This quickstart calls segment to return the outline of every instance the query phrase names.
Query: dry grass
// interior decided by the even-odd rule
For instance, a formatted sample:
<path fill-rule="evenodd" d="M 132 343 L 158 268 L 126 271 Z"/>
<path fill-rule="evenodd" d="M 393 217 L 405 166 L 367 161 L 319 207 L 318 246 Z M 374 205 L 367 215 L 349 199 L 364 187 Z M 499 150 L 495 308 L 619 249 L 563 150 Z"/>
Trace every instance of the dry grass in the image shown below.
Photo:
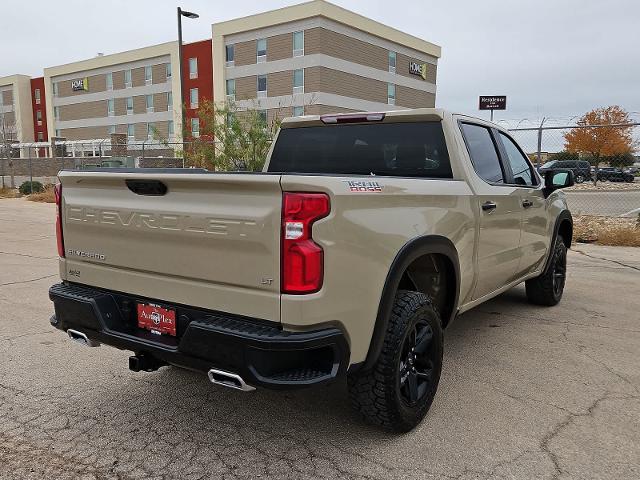
<path fill-rule="evenodd" d="M 608 217 L 582 216 L 576 216 L 574 219 L 574 241 L 585 243 L 594 243 L 602 245 L 640 247 L 640 219 Z"/>
<path fill-rule="evenodd" d="M 0 186 L 0 198 L 17 198 L 21 196 L 18 190 L 16 189 L 6 188 L 8 187 L 2 188 Z"/>
<path fill-rule="evenodd" d="M 53 185 L 47 185 L 43 192 L 31 194 L 32 195 L 27 196 L 27 200 L 36 202 L 49 203 L 55 203 L 55 196 L 54 189 Z"/>

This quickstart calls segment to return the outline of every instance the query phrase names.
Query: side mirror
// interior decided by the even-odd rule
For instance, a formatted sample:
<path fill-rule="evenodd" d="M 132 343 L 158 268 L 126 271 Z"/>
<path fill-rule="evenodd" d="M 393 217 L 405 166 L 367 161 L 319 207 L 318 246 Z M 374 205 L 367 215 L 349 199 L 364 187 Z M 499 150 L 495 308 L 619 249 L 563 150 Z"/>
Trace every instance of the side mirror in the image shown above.
<path fill-rule="evenodd" d="M 545 188 L 544 187 L 545 195 L 547 196 L 554 191 L 560 189 L 572 186 L 574 185 L 573 171 L 566 169 L 550 169 L 544 172 Z"/>

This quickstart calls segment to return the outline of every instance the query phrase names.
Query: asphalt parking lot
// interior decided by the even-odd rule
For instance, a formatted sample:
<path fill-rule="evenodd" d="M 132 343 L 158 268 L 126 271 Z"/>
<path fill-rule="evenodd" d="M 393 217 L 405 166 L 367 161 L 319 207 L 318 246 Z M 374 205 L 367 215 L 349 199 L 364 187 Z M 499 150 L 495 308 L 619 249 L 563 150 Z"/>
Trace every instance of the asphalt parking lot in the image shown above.
<path fill-rule="evenodd" d="M 128 353 L 105 347 L 90 350 L 73 343 L 47 323 L 52 310 L 46 291 L 57 279 L 53 205 L 0 199 L 0 479 L 83 478 L 359 478 L 366 479 L 585 478 L 638 479 L 640 470 L 640 249 L 578 246 L 570 253 L 568 282 L 563 303 L 554 309 L 528 306 L 521 286 L 458 318 L 446 331 L 445 360 L 439 391 L 426 419 L 417 430 L 402 436 L 390 435 L 360 423 L 351 413 L 343 383 L 314 390 L 286 393 L 261 391 L 245 394 L 210 385 L 205 376 L 168 367 L 153 373 L 131 373 L 127 368 Z"/>

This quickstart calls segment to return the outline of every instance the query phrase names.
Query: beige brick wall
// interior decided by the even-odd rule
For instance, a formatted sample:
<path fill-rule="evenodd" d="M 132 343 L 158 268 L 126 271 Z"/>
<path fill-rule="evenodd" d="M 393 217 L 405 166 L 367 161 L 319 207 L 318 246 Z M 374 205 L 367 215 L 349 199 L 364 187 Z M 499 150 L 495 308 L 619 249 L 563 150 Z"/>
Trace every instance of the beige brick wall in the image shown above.
<path fill-rule="evenodd" d="M 397 54 L 396 65 L 396 73 L 403 76 L 408 77 L 414 78 L 421 79 L 421 77 L 410 73 L 409 66 L 410 62 L 415 62 L 421 64 L 425 62 L 409 57 L 402 54 Z M 427 64 L 427 77 L 426 81 L 435 84 L 436 82 L 437 67 L 431 64 Z"/>
<path fill-rule="evenodd" d="M 145 96 L 141 95 L 137 96 L 134 96 L 133 99 L 134 114 L 137 114 L 146 113 L 146 107 Z"/>
<path fill-rule="evenodd" d="M 87 76 L 88 80 L 88 91 L 83 90 L 75 91 L 72 90 L 72 80 L 58 81 L 58 97 L 81 96 L 88 93 L 102 92 L 106 90 L 106 75 L 104 74 L 97 75 Z M 79 72 L 77 80 L 85 77 Z"/>
<path fill-rule="evenodd" d="M 355 98 L 383 103 L 387 103 L 387 84 L 384 82 L 351 74 L 344 72 L 323 67 L 313 67 L 305 69 L 305 92 L 319 92 L 330 93 Z"/>
<path fill-rule="evenodd" d="M 162 64 L 153 65 L 152 70 L 152 80 L 153 84 L 165 83 L 167 79 L 166 76 L 166 68 L 164 63 Z"/>
<path fill-rule="evenodd" d="M 293 91 L 293 71 L 289 70 L 288 71 L 276 72 L 267 75 L 267 93 L 269 97 L 288 95 L 292 95 Z"/>
<path fill-rule="evenodd" d="M 240 100 L 253 99 L 257 97 L 257 76 L 249 76 L 245 77 L 237 78 L 235 82 L 236 90 L 236 100 Z"/>
<path fill-rule="evenodd" d="M 237 43 L 234 47 L 234 65 L 237 66 L 255 64 L 256 62 L 256 43 L 255 39 L 250 41 Z"/>
<path fill-rule="evenodd" d="M 115 112 L 115 116 L 127 115 L 126 114 L 126 99 L 124 98 L 116 98 L 114 100 L 115 102 L 114 106 Z"/>
<path fill-rule="evenodd" d="M 2 92 L 2 105 L 7 106 L 12 104 L 13 102 L 13 94 L 12 90 L 6 90 Z"/>
<path fill-rule="evenodd" d="M 426 108 L 435 107 L 435 95 L 431 93 L 402 86 L 396 86 L 396 105 L 411 108 Z"/>
<path fill-rule="evenodd" d="M 105 117 L 108 115 L 108 107 L 106 99 L 101 101 L 85 102 L 68 105 L 58 106 L 60 117 L 59 121 L 65 121 L 85 119 Z"/>
<path fill-rule="evenodd" d="M 338 33 L 318 27 L 305 30 L 305 54 L 307 55 L 319 53 L 346 60 L 355 63 L 383 70 L 388 71 L 388 50 L 384 48 Z"/>
<path fill-rule="evenodd" d="M 135 87 L 144 86 L 145 84 L 144 69 L 145 71 L 144 67 L 138 67 L 140 68 L 135 68 L 131 69 L 132 86 Z"/>
<path fill-rule="evenodd" d="M 286 34 L 278 35 L 267 38 L 267 61 L 274 61 L 293 57 L 292 56 L 293 42 L 293 36 L 291 32 Z"/>
<path fill-rule="evenodd" d="M 146 140 L 147 138 L 147 124 L 145 123 L 136 123 L 135 125 L 134 123 L 134 128 L 135 140 Z"/>
<path fill-rule="evenodd" d="M 154 94 L 154 111 L 157 112 L 167 111 L 168 110 L 167 105 L 167 93 L 156 93 L 158 94 Z"/>
<path fill-rule="evenodd" d="M 125 88 L 124 77 L 124 71 L 116 71 L 112 73 L 113 81 L 113 86 L 114 90 L 117 89 L 123 89 Z"/>
<path fill-rule="evenodd" d="M 64 129 L 61 130 L 61 135 L 68 140 L 82 140 L 91 139 L 108 138 L 108 127 L 104 126 L 97 126 L 95 127 L 84 127 Z M 125 129 L 126 132 L 126 126 Z"/>

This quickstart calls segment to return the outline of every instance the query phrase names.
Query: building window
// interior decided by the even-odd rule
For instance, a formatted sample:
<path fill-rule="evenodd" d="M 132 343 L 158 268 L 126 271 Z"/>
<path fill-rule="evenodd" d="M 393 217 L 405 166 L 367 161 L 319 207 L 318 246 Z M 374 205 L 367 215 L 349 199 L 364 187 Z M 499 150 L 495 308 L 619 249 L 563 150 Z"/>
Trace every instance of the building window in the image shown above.
<path fill-rule="evenodd" d="M 116 126 L 114 125 L 110 125 L 108 131 L 109 135 L 115 134 L 116 132 Z"/>
<path fill-rule="evenodd" d="M 61 138 L 62 137 L 61 132 L 61 130 L 59 129 L 55 129 L 55 136 L 59 138 Z"/>
<path fill-rule="evenodd" d="M 172 92 L 167 92 L 167 111 L 172 111 L 173 109 L 173 101 Z"/>
<path fill-rule="evenodd" d="M 54 106 L 54 119 L 56 120 L 60 120 L 60 110 L 58 106 Z"/>
<path fill-rule="evenodd" d="M 265 39 L 258 39 L 257 42 L 256 52 L 257 58 L 256 63 L 262 63 L 266 62 L 267 46 L 267 40 Z"/>
<path fill-rule="evenodd" d="M 147 123 L 147 140 L 152 140 L 154 139 L 155 127 L 153 123 Z"/>
<path fill-rule="evenodd" d="M 293 71 L 293 93 L 296 94 L 304 93 L 304 69 L 298 69 Z"/>
<path fill-rule="evenodd" d="M 131 97 L 127 97 L 126 100 L 126 111 L 127 115 L 131 115 L 134 113 L 133 108 L 133 98 Z"/>
<path fill-rule="evenodd" d="M 227 101 L 231 102 L 235 101 L 236 89 L 235 79 L 230 79 L 226 80 L 226 93 Z"/>
<path fill-rule="evenodd" d="M 171 63 L 167 63 L 166 65 L 165 63 L 165 72 L 167 80 L 171 78 L 172 76 L 172 70 Z"/>
<path fill-rule="evenodd" d="M 191 89 L 190 90 L 190 108 L 195 109 L 193 108 L 198 108 L 199 101 L 198 94 L 198 88 L 193 88 Z"/>
<path fill-rule="evenodd" d="M 43 132 L 38 132 L 37 138 L 39 142 L 40 142 L 44 141 L 44 137 Z"/>
<path fill-rule="evenodd" d="M 53 82 L 52 87 L 53 92 L 53 96 L 57 96 L 59 95 L 59 91 L 58 84 L 57 82 Z"/>
<path fill-rule="evenodd" d="M 41 102 L 41 94 L 40 89 L 35 89 L 34 95 L 35 97 L 35 102 L 38 106 Z"/>
<path fill-rule="evenodd" d="M 153 95 L 150 94 L 145 96 L 146 108 L 147 113 L 155 112 L 154 111 L 154 104 Z"/>
<path fill-rule="evenodd" d="M 195 138 L 199 138 L 199 119 L 197 118 L 192 118 L 191 121 L 191 136 Z"/>
<path fill-rule="evenodd" d="M 390 51 L 388 53 L 388 68 L 389 72 L 394 73 L 396 73 L 396 52 Z"/>
<path fill-rule="evenodd" d="M 293 107 L 293 116 L 296 117 L 303 116 L 304 114 L 304 107 L 302 106 L 297 106 Z"/>
<path fill-rule="evenodd" d="M 263 98 L 267 97 L 267 76 L 265 75 L 258 75 L 257 78 L 257 97 L 259 98 Z"/>
<path fill-rule="evenodd" d="M 304 31 L 293 32 L 293 57 L 304 56 Z"/>
<path fill-rule="evenodd" d="M 135 137 L 135 132 L 134 125 L 132 124 L 128 124 L 127 127 L 127 137 L 130 139 L 134 139 Z"/>
<path fill-rule="evenodd" d="M 234 60 L 235 52 L 234 45 L 227 45 L 225 46 L 225 50 L 226 66 L 229 67 L 234 66 Z"/>
<path fill-rule="evenodd" d="M 114 99 L 108 99 L 108 116 L 114 116 L 115 114 L 115 103 Z"/>
<path fill-rule="evenodd" d="M 106 73 L 106 90 L 109 91 L 113 90 L 113 75 L 112 73 L 108 73 L 107 75 Z"/>
<path fill-rule="evenodd" d="M 124 71 L 125 83 L 125 88 L 131 88 L 132 86 L 132 74 L 131 69 L 129 69 Z"/>
<path fill-rule="evenodd" d="M 267 124 L 267 111 L 265 110 L 259 110 L 258 113 L 260 121 L 265 125 Z"/>
<path fill-rule="evenodd" d="M 145 66 L 145 84 L 148 85 L 152 84 L 153 77 L 152 68 L 151 66 Z"/>
<path fill-rule="evenodd" d="M 37 110 L 36 113 L 37 126 L 42 126 L 42 114 L 41 110 Z"/>
<path fill-rule="evenodd" d="M 389 83 L 388 86 L 388 105 L 395 105 L 396 97 L 396 88 L 395 84 Z"/>
<path fill-rule="evenodd" d="M 168 121 L 168 135 L 169 139 L 173 139 L 175 134 L 174 126 L 174 122 L 172 121 Z"/>
<path fill-rule="evenodd" d="M 197 58 L 189 58 L 189 77 L 190 79 L 194 79 L 198 78 L 198 65 Z"/>

